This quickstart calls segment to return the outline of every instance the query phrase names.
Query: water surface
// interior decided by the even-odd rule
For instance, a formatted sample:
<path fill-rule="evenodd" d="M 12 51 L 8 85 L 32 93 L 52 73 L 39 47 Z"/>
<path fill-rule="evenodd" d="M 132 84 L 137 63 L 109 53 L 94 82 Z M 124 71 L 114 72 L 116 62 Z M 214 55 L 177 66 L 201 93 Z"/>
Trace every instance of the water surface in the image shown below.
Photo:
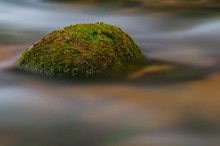
<path fill-rule="evenodd" d="M 193 4 L 182 7 L 178 5 L 174 6 L 160 5 L 146 5 L 147 1 L 137 1 L 109 3 L 87 3 L 81 2 L 73 3 L 36 0 L 0 0 L 0 146 L 34 146 L 38 145 L 45 146 L 67 145 L 96 146 L 163 146 L 167 145 L 174 146 L 218 146 L 220 143 L 219 138 L 220 124 L 219 114 L 220 80 L 219 67 L 220 61 L 219 57 L 220 53 L 219 45 L 220 31 L 220 15 L 218 7 L 197 6 Z M 156 75 L 147 72 L 138 78 L 127 81 L 106 79 L 95 81 L 66 80 L 42 77 L 20 71 L 15 68 L 17 60 L 24 49 L 51 31 L 67 25 L 78 23 L 92 23 L 94 22 L 103 22 L 119 26 L 131 35 L 147 57 L 173 63 L 181 69 L 171 71 L 166 74 L 161 73 Z"/>

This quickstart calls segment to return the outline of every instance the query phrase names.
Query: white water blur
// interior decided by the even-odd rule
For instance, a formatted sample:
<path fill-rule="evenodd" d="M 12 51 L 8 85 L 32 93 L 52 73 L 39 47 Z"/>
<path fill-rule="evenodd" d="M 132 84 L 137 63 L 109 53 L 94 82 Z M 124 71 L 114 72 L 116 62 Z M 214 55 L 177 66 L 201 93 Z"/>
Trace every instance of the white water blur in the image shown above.
<path fill-rule="evenodd" d="M 218 67 L 220 63 L 219 57 L 220 53 L 219 45 L 220 39 L 220 16 L 197 18 L 175 17 L 175 14 L 158 15 L 157 12 L 142 12 L 133 14 L 129 9 L 123 7 L 86 5 L 78 4 L 61 4 L 39 0 L 0 0 L 0 46 L 0 68 L 0 146 L 13 146 L 18 144 L 22 145 L 29 144 L 46 146 L 51 145 L 65 145 L 64 141 L 71 144 L 74 140 L 77 145 L 88 146 L 97 146 L 107 144 L 111 146 L 143 146 L 149 145 L 160 146 L 168 145 L 177 146 L 188 146 L 219 145 L 219 133 L 212 133 L 212 128 L 219 129 L 219 105 L 218 90 L 220 78 L 210 79 L 206 82 L 202 80 L 201 85 L 193 81 L 187 84 L 181 83 L 165 85 L 152 86 L 149 84 L 143 87 L 135 84 L 128 85 L 120 84 L 101 84 L 95 83 L 81 84 L 73 82 L 64 83 L 61 81 L 52 81 L 19 72 L 13 70 L 20 55 L 25 48 L 21 49 L 15 47 L 17 43 L 27 47 L 52 30 L 61 28 L 64 26 L 77 23 L 88 23 L 101 21 L 119 26 L 133 37 L 147 57 L 155 58 L 202 67 L 205 71 L 207 67 Z M 5 49 L 5 47 L 15 44 L 14 49 Z M 13 134 L 7 140 L 7 135 L 11 130 Z M 208 135 L 207 129 L 210 130 L 213 135 Z M 8 142 L 3 144 L 2 140 Z M 54 132 L 58 132 L 57 136 Z"/>
<path fill-rule="evenodd" d="M 71 7 L 61 6 L 56 3 L 51 3 L 38 0 L 31 1 L 27 0 L 21 2 L 14 0 L 2 0 L 0 3 L 0 8 L 1 32 L 3 37 L 5 34 L 13 36 L 23 35 L 24 42 L 31 43 L 37 40 L 45 34 L 55 29 L 61 28 L 64 26 L 77 23 L 83 23 L 104 22 L 120 26 L 124 30 L 130 34 L 135 39 L 137 43 L 143 50 L 147 56 L 177 62 L 200 66 L 215 66 L 219 64 L 219 60 L 218 57 L 220 54 L 218 47 L 220 35 L 220 21 L 218 17 L 199 19 L 194 18 L 192 23 L 190 19 L 181 20 L 181 18 L 174 18 L 168 15 L 163 16 L 159 16 L 148 13 L 144 15 L 140 14 L 131 15 L 130 13 L 117 13 L 120 9 L 115 12 L 110 10 L 105 10 L 105 7 L 101 9 L 98 7 L 93 5 L 92 6 L 79 4 L 69 6 Z M 23 39 L 18 37 L 16 39 Z M 33 37 L 33 39 L 27 39 Z"/>

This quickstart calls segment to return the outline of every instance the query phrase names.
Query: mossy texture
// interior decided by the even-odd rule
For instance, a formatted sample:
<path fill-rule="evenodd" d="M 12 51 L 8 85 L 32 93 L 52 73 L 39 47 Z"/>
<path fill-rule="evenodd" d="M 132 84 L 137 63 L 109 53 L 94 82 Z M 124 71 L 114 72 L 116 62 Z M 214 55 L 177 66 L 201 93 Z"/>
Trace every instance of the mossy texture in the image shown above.
<path fill-rule="evenodd" d="M 130 36 L 119 28 L 115 26 L 110 25 L 103 23 L 95 23 L 93 24 L 81 24 L 71 25 L 59 30 L 55 30 L 47 35 L 30 47 L 25 50 L 18 62 L 17 66 L 22 69 L 43 74 L 47 75 L 62 76 L 88 76 L 92 75 L 106 72 L 116 70 L 125 64 L 137 61 L 143 57 L 143 55 L 140 49 L 134 42 Z"/>

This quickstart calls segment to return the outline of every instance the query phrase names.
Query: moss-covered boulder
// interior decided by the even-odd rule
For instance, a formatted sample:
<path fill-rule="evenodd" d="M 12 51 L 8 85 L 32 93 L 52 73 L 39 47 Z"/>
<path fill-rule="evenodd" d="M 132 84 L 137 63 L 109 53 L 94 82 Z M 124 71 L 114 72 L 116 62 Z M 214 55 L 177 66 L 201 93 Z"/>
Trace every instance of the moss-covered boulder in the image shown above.
<path fill-rule="evenodd" d="M 137 61 L 143 57 L 143 55 L 140 49 L 134 42 L 130 36 L 119 28 L 115 26 L 110 25 L 103 23 L 97 23 L 93 24 L 81 24 L 71 25 L 59 30 L 56 30 L 50 33 L 34 44 L 30 47 L 25 50 L 18 62 L 17 66 L 22 69 L 47 75 L 64 76 L 87 76 L 106 72 L 116 70 L 125 64 Z"/>

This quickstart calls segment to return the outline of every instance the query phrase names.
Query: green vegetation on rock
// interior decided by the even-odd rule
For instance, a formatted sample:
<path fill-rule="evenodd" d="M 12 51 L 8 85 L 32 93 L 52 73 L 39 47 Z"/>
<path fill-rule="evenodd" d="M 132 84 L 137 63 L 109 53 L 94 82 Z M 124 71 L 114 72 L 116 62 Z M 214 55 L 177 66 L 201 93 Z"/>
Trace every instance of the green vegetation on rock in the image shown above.
<path fill-rule="evenodd" d="M 130 36 L 119 28 L 115 26 L 110 25 L 103 23 L 96 23 L 94 24 L 81 24 L 71 25 L 59 30 L 55 30 L 47 35 L 30 47 L 25 50 L 17 64 L 19 68 L 33 72 L 40 73 L 45 75 L 62 76 L 88 76 L 105 72 L 112 71 L 119 69 L 123 65 L 137 61 L 144 57 L 140 49 L 135 43 Z"/>

